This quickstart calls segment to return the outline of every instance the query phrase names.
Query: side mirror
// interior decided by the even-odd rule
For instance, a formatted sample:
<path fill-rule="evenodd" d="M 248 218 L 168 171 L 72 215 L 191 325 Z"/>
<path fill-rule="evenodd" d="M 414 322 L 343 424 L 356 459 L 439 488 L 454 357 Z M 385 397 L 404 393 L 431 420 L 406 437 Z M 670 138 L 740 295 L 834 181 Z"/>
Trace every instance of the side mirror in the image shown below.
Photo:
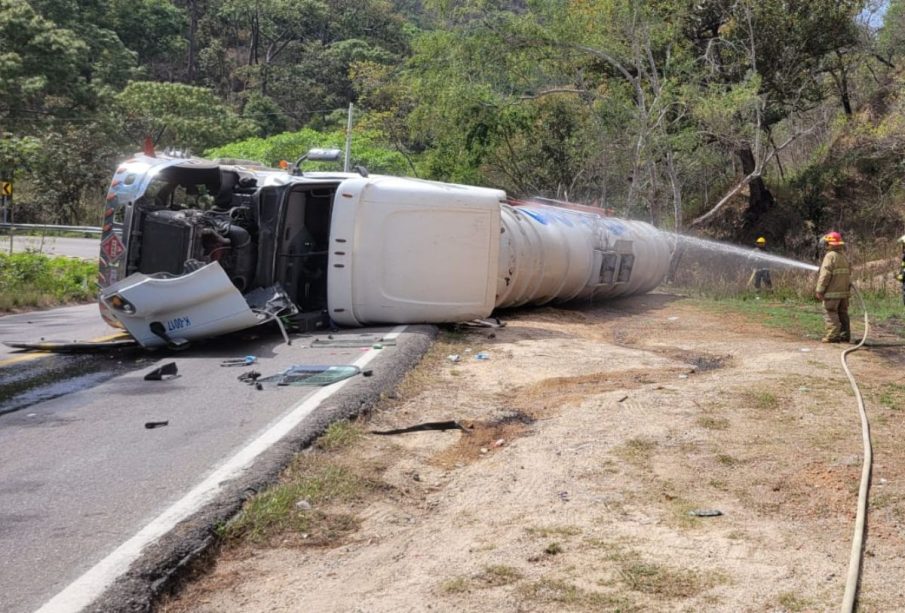
<path fill-rule="evenodd" d="M 327 149 L 315 148 L 308 151 L 308 153 L 302 158 L 305 159 L 315 161 L 338 161 L 342 155 L 342 151 L 339 149 Z"/>
<path fill-rule="evenodd" d="M 293 168 L 293 174 L 298 175 L 302 175 L 301 167 L 301 163 L 306 160 L 317 161 L 339 161 L 342 155 L 342 151 L 338 149 L 330 149 L 314 148 L 310 150 L 296 161 Z"/>

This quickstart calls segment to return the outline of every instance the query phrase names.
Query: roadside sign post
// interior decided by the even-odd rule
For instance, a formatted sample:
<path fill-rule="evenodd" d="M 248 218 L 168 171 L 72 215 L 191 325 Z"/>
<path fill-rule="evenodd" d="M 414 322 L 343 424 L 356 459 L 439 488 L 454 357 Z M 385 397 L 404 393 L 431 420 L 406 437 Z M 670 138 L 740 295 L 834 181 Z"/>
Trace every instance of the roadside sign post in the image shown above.
<path fill-rule="evenodd" d="M 2 223 L 11 223 L 11 211 L 13 192 L 13 182 L 6 180 L 0 180 L 0 209 L 2 209 Z"/>
<path fill-rule="evenodd" d="M 10 180 L 4 180 L 0 179 L 0 210 L 2 210 L 2 224 L 11 223 L 12 219 L 12 210 L 13 182 Z M 9 254 L 12 255 L 14 243 L 13 232 L 12 228 L 9 229 Z"/>

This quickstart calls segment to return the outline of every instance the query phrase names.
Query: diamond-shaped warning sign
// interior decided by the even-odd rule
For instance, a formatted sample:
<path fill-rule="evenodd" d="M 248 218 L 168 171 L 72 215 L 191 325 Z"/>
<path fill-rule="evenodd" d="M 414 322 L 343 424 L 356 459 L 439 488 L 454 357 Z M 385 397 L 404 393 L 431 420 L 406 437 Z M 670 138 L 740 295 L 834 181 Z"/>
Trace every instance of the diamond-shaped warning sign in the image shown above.
<path fill-rule="evenodd" d="M 120 258 L 125 250 L 124 245 L 116 234 L 111 234 L 101 242 L 101 254 L 108 263 L 114 263 Z"/>

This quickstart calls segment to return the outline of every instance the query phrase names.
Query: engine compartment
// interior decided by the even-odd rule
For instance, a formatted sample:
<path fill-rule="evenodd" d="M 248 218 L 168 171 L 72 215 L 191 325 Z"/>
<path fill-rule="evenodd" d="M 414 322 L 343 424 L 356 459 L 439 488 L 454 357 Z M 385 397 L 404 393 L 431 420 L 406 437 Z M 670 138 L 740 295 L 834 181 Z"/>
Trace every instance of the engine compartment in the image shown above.
<path fill-rule="evenodd" d="M 142 196 L 129 206 L 126 215 L 128 231 L 124 276 L 139 273 L 160 277 L 184 275 L 216 261 L 238 291 L 244 295 L 261 288 L 278 286 L 301 313 L 321 313 L 326 310 L 327 264 L 332 207 L 339 181 L 258 185 L 260 175 L 214 164 L 187 167 L 175 166 L 162 169 L 151 181 Z"/>

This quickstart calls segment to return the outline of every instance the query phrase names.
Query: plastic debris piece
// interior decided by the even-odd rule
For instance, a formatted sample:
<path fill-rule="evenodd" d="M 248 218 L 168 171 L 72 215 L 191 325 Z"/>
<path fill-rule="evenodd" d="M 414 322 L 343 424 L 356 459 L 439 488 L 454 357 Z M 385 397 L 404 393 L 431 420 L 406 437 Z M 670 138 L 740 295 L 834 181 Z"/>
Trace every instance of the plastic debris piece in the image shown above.
<path fill-rule="evenodd" d="M 146 374 L 143 379 L 146 381 L 158 381 L 163 380 L 165 377 L 174 378 L 178 375 L 178 368 L 175 362 L 170 362 L 159 367 Z"/>
<path fill-rule="evenodd" d="M 689 375 L 687 374 L 679 374 L 678 377 L 680 379 L 688 379 L 689 377 Z"/>
<path fill-rule="evenodd" d="M 698 517 L 713 517 L 722 516 L 723 514 L 720 510 L 714 509 L 699 509 L 687 512 L 689 516 Z"/>
<path fill-rule="evenodd" d="M 382 343 L 376 343 L 372 345 L 372 349 L 379 350 L 385 347 L 384 346 Z"/>
<path fill-rule="evenodd" d="M 248 355 L 241 358 L 233 358 L 222 360 L 220 364 L 222 368 L 223 367 L 243 366 L 247 366 L 257 363 L 257 358 L 253 355 Z"/>
<path fill-rule="evenodd" d="M 474 355 L 475 359 L 480 360 L 488 360 L 490 359 L 490 355 L 486 352 L 480 352 Z"/>
<path fill-rule="evenodd" d="M 671 316 L 667 318 L 670 321 L 676 321 L 680 318 L 677 316 Z"/>
<path fill-rule="evenodd" d="M 505 439 L 501 438 L 494 441 L 493 446 L 494 447 L 500 447 L 504 445 L 505 443 Z"/>
<path fill-rule="evenodd" d="M 147 429 L 154 429 L 159 427 L 163 427 L 168 425 L 168 421 L 152 421 L 150 422 L 146 422 L 143 426 Z"/>
<path fill-rule="evenodd" d="M 456 429 L 465 431 L 466 429 L 456 421 L 450 420 L 451 421 L 433 422 L 427 422 L 408 427 L 383 431 L 370 431 L 371 434 L 380 435 L 391 435 L 402 434 L 421 431 L 442 431 Z"/>
<path fill-rule="evenodd" d="M 300 510 L 305 510 L 305 511 L 313 509 L 311 503 L 306 500 L 299 500 L 295 503 L 295 507 Z"/>
<path fill-rule="evenodd" d="M 803 353 L 806 353 L 811 351 L 811 349 L 809 348 L 800 348 L 799 351 Z"/>
<path fill-rule="evenodd" d="M 484 454 L 488 453 L 489 450 L 485 447 L 480 448 L 480 454 Z"/>
<path fill-rule="evenodd" d="M 461 361 L 461 356 L 458 354 L 452 354 L 447 356 L 447 359 L 452 362 L 456 363 Z"/>

